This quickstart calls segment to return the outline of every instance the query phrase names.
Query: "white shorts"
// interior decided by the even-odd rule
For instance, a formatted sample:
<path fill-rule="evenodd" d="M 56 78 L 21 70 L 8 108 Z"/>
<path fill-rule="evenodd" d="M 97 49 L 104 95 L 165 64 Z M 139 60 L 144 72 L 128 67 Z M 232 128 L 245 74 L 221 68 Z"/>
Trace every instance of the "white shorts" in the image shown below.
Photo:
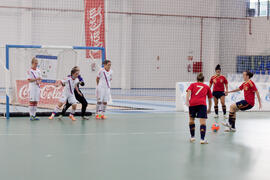
<path fill-rule="evenodd" d="M 111 96 L 110 91 L 110 89 L 108 88 L 97 87 L 96 92 L 97 102 L 107 102 L 109 101 Z"/>
<path fill-rule="evenodd" d="M 30 95 L 29 99 L 30 97 L 29 101 L 32 102 L 38 102 L 40 99 L 40 88 L 38 87 L 29 87 L 29 97 Z"/>
<path fill-rule="evenodd" d="M 65 103 L 68 102 L 69 104 L 73 104 L 72 105 L 77 103 L 77 101 L 75 97 L 75 95 L 65 95 L 64 92 L 59 100 L 61 103 Z"/>

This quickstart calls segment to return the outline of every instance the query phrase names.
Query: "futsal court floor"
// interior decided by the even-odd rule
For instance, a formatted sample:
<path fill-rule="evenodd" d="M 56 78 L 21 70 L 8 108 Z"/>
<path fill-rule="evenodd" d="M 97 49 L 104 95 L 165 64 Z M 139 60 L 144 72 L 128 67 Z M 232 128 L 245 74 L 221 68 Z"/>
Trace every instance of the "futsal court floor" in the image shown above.
<path fill-rule="evenodd" d="M 206 136 L 209 141 L 208 145 L 199 145 L 199 126 L 197 120 L 196 132 L 197 140 L 194 144 L 189 143 L 188 114 L 179 112 L 159 113 L 114 113 L 108 113 L 108 120 L 96 120 L 92 117 L 88 120 L 78 120 L 73 122 L 67 118 L 60 120 L 49 120 L 43 116 L 40 121 L 31 122 L 28 118 L 11 118 L 10 120 L 0 119 L 0 180 L 7 180 L 199 180 L 226 180 L 230 179 L 245 180 L 270 180 L 270 158 L 270 124 L 269 113 L 263 112 L 255 112 L 237 113 L 237 133 L 225 133 L 223 126 L 218 133 L 211 132 L 210 126 L 214 121 L 212 114 L 208 121 L 208 131 Z"/>

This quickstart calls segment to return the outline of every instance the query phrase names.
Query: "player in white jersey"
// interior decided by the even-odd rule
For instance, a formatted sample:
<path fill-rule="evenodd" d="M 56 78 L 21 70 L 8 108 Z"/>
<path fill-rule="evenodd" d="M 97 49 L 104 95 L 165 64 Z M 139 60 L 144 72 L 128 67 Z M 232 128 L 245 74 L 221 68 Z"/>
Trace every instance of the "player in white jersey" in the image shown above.
<path fill-rule="evenodd" d="M 71 71 L 71 76 L 66 77 L 65 79 L 57 82 L 57 86 L 61 85 L 64 86 L 64 89 L 61 97 L 58 104 L 49 118 L 51 121 L 57 113 L 61 111 L 62 106 L 67 102 L 70 104 L 72 104 L 72 108 L 71 112 L 69 116 L 73 121 L 76 120 L 74 116 L 76 110 L 77 102 L 77 101 L 74 94 L 74 89 L 76 89 L 78 88 L 77 83 L 78 85 L 79 81 L 78 77 L 80 72 L 77 68 L 73 68 Z"/>
<path fill-rule="evenodd" d="M 107 104 L 110 99 L 111 95 L 110 91 L 112 78 L 111 61 L 107 60 L 106 59 L 103 63 L 104 67 L 103 69 L 102 67 L 98 73 L 96 80 L 97 84 L 96 93 L 97 98 L 96 113 L 96 119 L 106 119 L 106 117 L 104 114 L 106 110 Z"/>
<path fill-rule="evenodd" d="M 41 76 L 41 72 L 38 68 L 37 70 L 38 62 L 39 61 L 35 58 L 33 58 L 31 62 L 31 68 L 27 73 L 27 79 L 29 83 L 29 91 L 30 95 L 29 104 L 29 110 L 30 120 L 38 120 L 40 119 L 36 117 L 37 105 L 40 99 L 40 90 Z"/>

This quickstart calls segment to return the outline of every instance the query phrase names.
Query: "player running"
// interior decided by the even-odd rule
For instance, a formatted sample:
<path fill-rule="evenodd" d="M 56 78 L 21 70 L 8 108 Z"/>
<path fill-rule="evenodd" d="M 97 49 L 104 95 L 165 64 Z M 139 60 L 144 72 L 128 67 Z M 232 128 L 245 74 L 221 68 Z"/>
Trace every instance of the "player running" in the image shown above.
<path fill-rule="evenodd" d="M 218 64 L 215 69 L 216 75 L 212 76 L 210 82 L 210 90 L 213 84 L 213 93 L 212 93 L 214 97 L 214 104 L 215 114 L 215 118 L 218 118 L 218 111 L 219 113 L 218 106 L 218 100 L 219 98 L 222 106 L 222 107 L 224 118 L 225 120 L 226 116 L 226 111 L 225 98 L 224 85 L 226 89 L 226 93 L 228 90 L 228 82 L 225 76 L 221 75 L 221 68 L 219 64 Z"/>
<path fill-rule="evenodd" d="M 107 104 L 110 99 L 111 95 L 110 91 L 112 78 L 112 73 L 113 73 L 111 69 L 111 62 L 110 60 L 106 60 L 103 62 L 104 68 L 101 68 L 97 76 L 96 80 L 97 84 L 96 93 L 97 98 L 96 113 L 96 119 L 106 119 L 106 116 L 104 115 L 106 111 Z"/>
<path fill-rule="evenodd" d="M 260 95 L 256 87 L 255 83 L 251 80 L 249 80 L 253 77 L 253 73 L 249 72 L 250 71 L 247 71 L 243 72 L 243 78 L 245 82 L 238 88 L 234 90 L 227 92 L 226 93 L 227 96 L 230 93 L 237 92 L 243 90 L 244 90 L 244 96 L 245 100 L 242 100 L 231 105 L 230 108 L 229 118 L 228 123 L 223 123 L 224 127 L 225 126 L 229 128 L 224 131 L 228 132 L 235 132 L 236 130 L 235 126 L 236 116 L 236 111 L 240 110 L 243 111 L 251 109 L 255 104 L 255 94 L 256 94 L 259 104 L 259 110 L 262 107 Z"/>
<path fill-rule="evenodd" d="M 64 90 L 58 104 L 49 118 L 51 121 L 57 113 L 61 111 L 61 107 L 67 102 L 70 104 L 72 104 L 72 108 L 71 112 L 69 116 L 72 121 L 76 120 L 74 116 L 76 110 L 77 102 L 77 101 L 74 94 L 74 89 L 78 90 L 76 89 L 78 88 L 77 84 L 79 83 L 78 77 L 80 72 L 78 69 L 74 68 L 71 71 L 71 75 L 66 78 L 63 80 L 57 82 L 56 86 L 62 85 L 63 87 L 64 85 Z"/>
<path fill-rule="evenodd" d="M 79 81 L 79 84 L 78 82 L 77 87 L 74 92 L 76 100 L 80 102 L 82 104 L 81 115 L 82 119 L 85 120 L 89 120 L 89 118 L 85 116 L 86 109 L 88 105 L 88 103 L 83 94 L 80 90 L 79 85 L 84 86 L 85 84 L 83 79 L 80 74 L 78 77 Z M 65 114 L 69 107 L 73 105 L 67 102 L 65 103 L 67 104 L 65 104 L 60 116 L 59 115 L 60 120 Z M 75 66 L 74 69 L 80 70 L 78 66 Z"/>
<path fill-rule="evenodd" d="M 189 112 L 190 118 L 189 125 L 191 137 L 190 142 L 194 142 L 195 140 L 195 118 L 200 118 L 200 129 L 201 139 L 200 143 L 203 144 L 208 144 L 207 140 L 205 139 L 206 129 L 206 125 L 207 113 L 210 113 L 211 109 L 212 101 L 211 102 L 212 95 L 211 90 L 208 85 L 204 84 L 204 77 L 202 73 L 197 74 L 197 83 L 193 83 L 188 87 L 187 91 L 186 100 L 186 104 L 189 108 Z M 209 104 L 208 111 L 207 109 L 206 98 L 208 95 L 208 100 Z"/>
<path fill-rule="evenodd" d="M 36 117 L 37 105 L 40 99 L 40 91 L 41 75 L 41 71 L 37 68 L 38 64 L 38 60 L 34 57 L 31 62 L 31 68 L 27 73 L 27 79 L 29 83 L 30 100 L 29 101 L 29 111 L 30 119 L 31 121 L 35 120 L 39 120 L 40 119 Z"/>

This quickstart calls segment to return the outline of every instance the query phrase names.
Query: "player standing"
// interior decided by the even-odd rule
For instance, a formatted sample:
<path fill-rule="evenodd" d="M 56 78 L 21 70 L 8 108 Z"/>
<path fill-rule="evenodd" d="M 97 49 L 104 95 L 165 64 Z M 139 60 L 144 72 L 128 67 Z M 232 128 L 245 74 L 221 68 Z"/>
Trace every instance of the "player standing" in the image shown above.
<path fill-rule="evenodd" d="M 236 111 L 240 110 L 243 111 L 251 109 L 255 104 L 255 94 L 256 94 L 259 104 L 259 110 L 262 107 L 260 95 L 256 87 L 255 83 L 251 80 L 249 80 L 253 77 L 253 73 L 249 72 L 250 71 L 246 71 L 244 72 L 243 73 L 243 78 L 245 82 L 238 88 L 234 90 L 227 92 L 226 93 L 227 96 L 230 93 L 237 92 L 243 90 L 244 90 L 244 96 L 245 100 L 242 100 L 233 104 L 230 106 L 229 121 L 228 123 L 224 123 L 222 124 L 229 128 L 224 131 L 231 132 L 235 132 L 236 130 L 235 126 L 236 116 Z"/>
<path fill-rule="evenodd" d="M 191 137 L 190 142 L 194 142 L 195 140 L 195 118 L 200 118 L 200 131 L 201 139 L 200 143 L 202 144 L 206 144 L 208 143 L 206 139 L 205 140 L 206 129 L 206 125 L 207 113 L 210 113 L 211 109 L 212 101 L 211 102 L 212 95 L 211 90 L 208 85 L 204 84 L 204 77 L 202 73 L 197 74 L 197 83 L 193 83 L 188 87 L 187 91 L 186 100 L 186 104 L 189 108 L 189 117 L 190 115 L 189 121 L 189 125 Z M 208 100 L 209 104 L 208 111 L 207 109 L 206 98 L 208 95 Z"/>
<path fill-rule="evenodd" d="M 79 81 L 79 84 L 78 82 L 77 87 L 74 92 L 75 96 L 75 97 L 77 100 L 78 101 L 82 104 L 81 115 L 82 119 L 84 120 L 88 120 L 89 118 L 85 116 L 86 109 L 88 105 L 88 103 L 83 94 L 80 90 L 79 85 L 84 86 L 85 84 L 83 79 L 80 74 L 78 77 Z M 59 118 L 61 118 L 66 112 L 69 107 L 73 105 L 67 102 L 65 103 L 67 104 L 65 104 L 61 114 Z M 80 70 L 78 66 L 75 66 L 74 69 Z"/>
<path fill-rule="evenodd" d="M 215 116 L 217 119 L 218 115 L 218 111 L 219 113 L 218 106 L 218 100 L 219 98 L 222 105 L 222 108 L 224 116 L 224 120 L 226 117 L 226 111 L 225 98 L 224 85 L 226 89 L 226 93 L 228 90 L 228 82 L 225 76 L 221 75 L 221 68 L 219 64 L 218 64 L 215 69 L 216 75 L 212 76 L 210 82 L 210 90 L 213 84 L 213 93 L 212 93 L 214 97 L 214 102 Z"/>
<path fill-rule="evenodd" d="M 107 104 L 110 99 L 111 94 L 110 92 L 112 77 L 111 62 L 110 60 L 106 60 L 103 62 L 104 68 L 101 68 L 99 72 L 98 73 L 96 80 L 97 84 L 96 93 L 97 98 L 96 113 L 96 119 L 106 119 L 106 116 L 104 115 L 106 111 Z"/>
<path fill-rule="evenodd" d="M 38 64 L 38 60 L 34 57 L 31 62 L 31 69 L 26 73 L 28 74 L 27 77 L 29 84 L 29 91 L 30 95 L 29 106 L 29 110 L 30 120 L 38 120 L 40 119 L 36 117 L 37 105 L 40 99 L 40 91 L 41 75 L 41 71 L 37 68 Z"/>
<path fill-rule="evenodd" d="M 61 107 L 67 102 L 70 104 L 72 104 L 72 108 L 71 112 L 69 116 L 73 121 L 76 120 L 74 116 L 76 110 L 77 102 L 77 101 L 74 94 L 74 89 L 76 89 L 78 88 L 77 84 L 79 83 L 78 77 L 80 72 L 78 69 L 74 68 L 71 71 L 71 75 L 66 78 L 63 80 L 57 82 L 56 86 L 62 85 L 64 88 L 62 95 L 62 96 L 59 100 L 59 102 L 54 111 L 49 118 L 51 121 L 57 113 L 61 111 Z"/>

